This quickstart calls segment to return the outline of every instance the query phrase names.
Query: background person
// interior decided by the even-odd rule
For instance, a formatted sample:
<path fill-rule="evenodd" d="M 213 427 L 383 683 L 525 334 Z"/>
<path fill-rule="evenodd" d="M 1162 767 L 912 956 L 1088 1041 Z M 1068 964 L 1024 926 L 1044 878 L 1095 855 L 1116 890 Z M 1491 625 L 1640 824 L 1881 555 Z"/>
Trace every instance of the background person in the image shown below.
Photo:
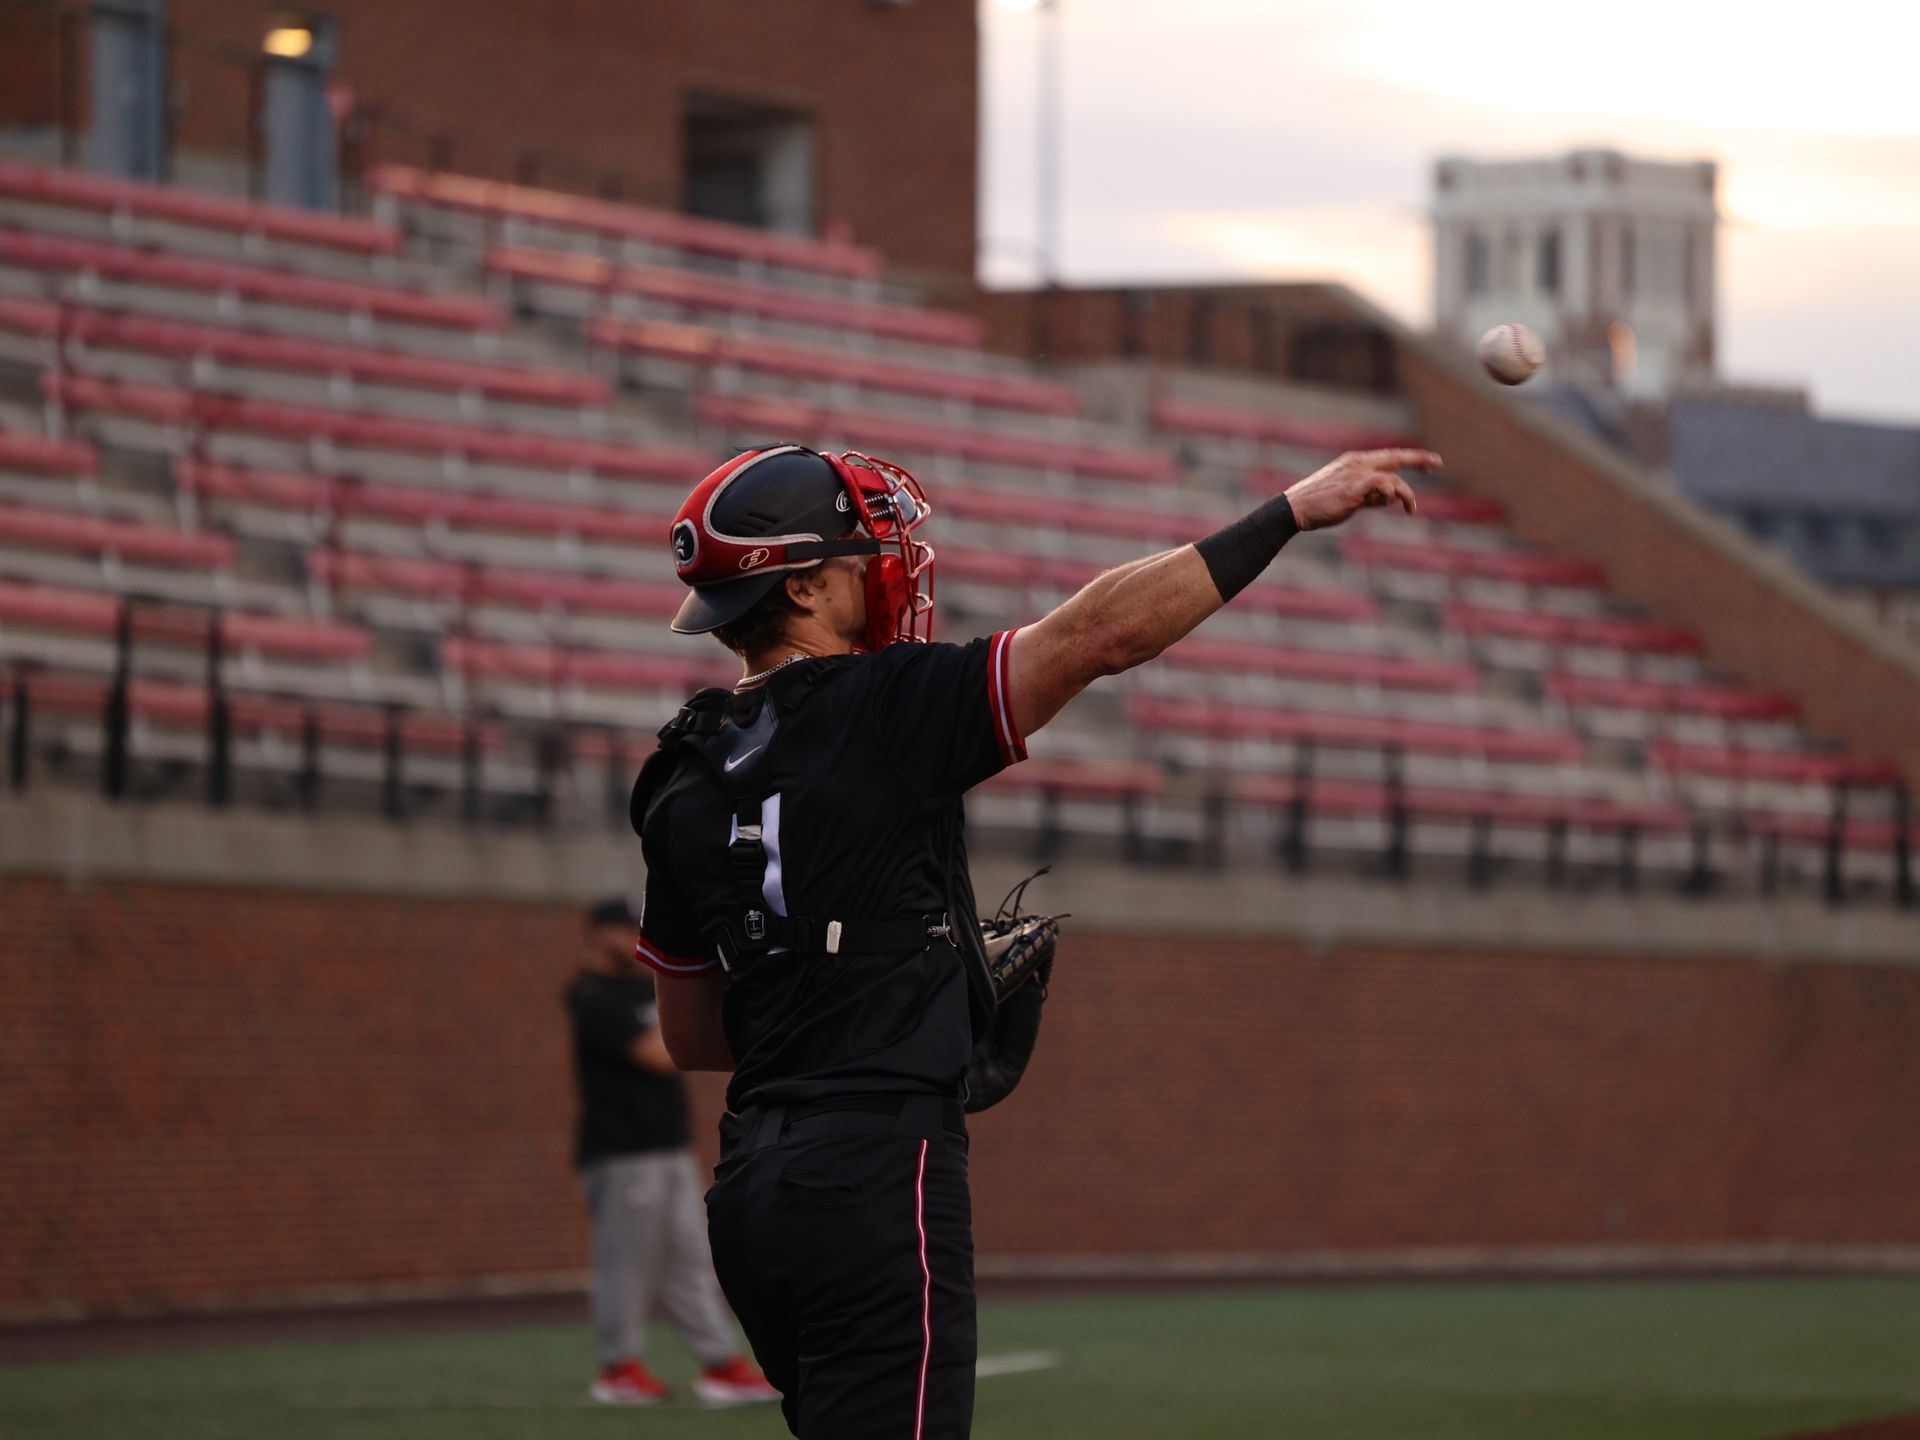
<path fill-rule="evenodd" d="M 592 1311 L 600 1371 L 589 1392 L 605 1404 L 654 1404 L 668 1397 L 670 1389 L 644 1366 L 646 1326 L 656 1313 L 674 1327 L 701 1366 L 694 1393 L 711 1405 L 777 1400 L 778 1395 L 740 1353 L 712 1268 L 701 1201 L 704 1177 L 689 1147 L 690 1129 L 685 1083 L 669 1056 L 659 1033 L 653 981 L 633 956 L 637 921 L 624 897 L 595 904 L 586 917 L 583 966 L 565 991 L 580 1099 L 575 1152 L 592 1224 Z"/>

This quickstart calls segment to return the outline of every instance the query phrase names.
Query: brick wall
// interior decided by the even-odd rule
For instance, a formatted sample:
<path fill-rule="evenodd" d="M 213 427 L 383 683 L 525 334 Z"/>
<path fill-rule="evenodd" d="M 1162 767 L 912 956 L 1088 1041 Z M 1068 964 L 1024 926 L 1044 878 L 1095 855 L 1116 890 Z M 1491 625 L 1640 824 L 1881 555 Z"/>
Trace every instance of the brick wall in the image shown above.
<path fill-rule="evenodd" d="M 1336 287 L 1309 285 L 1218 284 L 980 292 L 973 300 L 991 348 L 1053 362 L 1135 359 L 1164 365 L 1315 381 L 1349 390 L 1388 392 L 1394 381 L 1392 346 L 1387 329 L 1358 319 L 1345 293 Z"/>
<path fill-rule="evenodd" d="M 809 113 L 816 124 L 817 212 L 822 220 L 843 220 L 897 263 L 971 277 L 975 234 L 978 53 L 974 5 L 953 0 L 893 7 L 852 0 L 582 0 L 555 6 L 510 0 L 334 0 L 322 8 L 340 23 L 341 73 L 359 102 L 392 115 L 372 132 L 371 156 L 424 164 L 434 133 L 451 138 L 455 169 L 513 179 L 523 161 L 534 161 L 540 183 L 591 191 L 610 173 L 622 175 L 631 199 L 672 207 L 681 203 L 681 102 L 689 91 Z M 256 54 L 274 9 L 258 0 L 173 0 L 173 85 L 183 146 L 239 157 L 247 150 L 248 91 L 245 68 L 228 57 Z M 54 56 L 50 29 L 0 19 L 0 83 L 0 124 L 49 123 Z"/>
<path fill-rule="evenodd" d="M 25 3 L 0 4 L 0 125 L 47 131 L 59 125 L 61 118 L 61 62 L 57 13 L 54 6 Z"/>
<path fill-rule="evenodd" d="M 1020 1095 L 974 1127 L 978 1233 L 982 1256 L 1472 1246 L 1919 1242 L 1920 970 L 1875 965 L 1459 951 L 1211 939 L 1176 950 L 1165 941 L 1072 928 L 1041 1053 Z M 584 1230 L 566 1164 L 571 1096 L 557 994 L 573 963 L 574 907 L 122 882 L 78 890 L 51 878 L 0 879 L 0 1316 L 244 1304 L 328 1286 L 441 1286 L 548 1276 L 584 1265 Z M 709 1136 L 717 1087 L 701 1081 L 701 1133 Z"/>

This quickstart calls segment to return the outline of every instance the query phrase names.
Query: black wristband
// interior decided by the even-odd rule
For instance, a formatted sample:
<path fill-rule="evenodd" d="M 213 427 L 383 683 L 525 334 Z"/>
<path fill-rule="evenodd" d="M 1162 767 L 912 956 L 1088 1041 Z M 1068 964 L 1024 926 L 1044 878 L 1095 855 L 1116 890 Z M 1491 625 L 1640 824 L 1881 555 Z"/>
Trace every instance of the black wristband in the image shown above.
<path fill-rule="evenodd" d="M 1195 543 L 1195 548 L 1205 563 L 1223 603 L 1231 600 L 1267 568 L 1299 527 L 1287 497 L 1283 493 L 1267 501 L 1247 515 Z"/>

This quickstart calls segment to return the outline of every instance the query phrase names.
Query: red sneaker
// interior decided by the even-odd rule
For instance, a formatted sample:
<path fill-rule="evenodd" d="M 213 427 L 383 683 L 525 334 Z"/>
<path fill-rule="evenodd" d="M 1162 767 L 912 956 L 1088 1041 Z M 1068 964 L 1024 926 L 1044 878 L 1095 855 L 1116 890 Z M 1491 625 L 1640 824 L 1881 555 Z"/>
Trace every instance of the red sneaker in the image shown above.
<path fill-rule="evenodd" d="M 669 1387 L 649 1372 L 637 1361 L 628 1360 L 607 1367 L 589 1387 L 589 1393 L 594 1400 L 607 1404 L 632 1405 L 651 1405 L 660 1403 L 670 1395 Z"/>
<path fill-rule="evenodd" d="M 727 1406 L 776 1401 L 781 1398 L 779 1391 L 768 1382 L 762 1373 L 743 1356 L 735 1356 L 722 1364 L 708 1368 L 692 1383 L 696 1395 L 709 1406 Z"/>

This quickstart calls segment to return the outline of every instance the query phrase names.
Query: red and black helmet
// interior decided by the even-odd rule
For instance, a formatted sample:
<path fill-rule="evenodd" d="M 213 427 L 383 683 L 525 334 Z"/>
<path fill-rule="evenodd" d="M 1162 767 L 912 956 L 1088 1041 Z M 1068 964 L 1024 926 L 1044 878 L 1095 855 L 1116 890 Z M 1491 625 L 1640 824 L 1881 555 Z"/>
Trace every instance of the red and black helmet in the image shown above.
<path fill-rule="evenodd" d="M 792 443 L 749 450 L 722 464 L 697 485 L 676 514 L 670 532 L 676 574 L 692 589 L 671 625 L 680 633 L 705 633 L 738 619 L 789 573 L 838 555 L 866 555 L 867 643 L 871 649 L 904 640 L 926 640 L 932 608 L 932 548 L 910 534 L 932 513 L 919 483 L 902 468 L 861 453 L 825 454 Z"/>

